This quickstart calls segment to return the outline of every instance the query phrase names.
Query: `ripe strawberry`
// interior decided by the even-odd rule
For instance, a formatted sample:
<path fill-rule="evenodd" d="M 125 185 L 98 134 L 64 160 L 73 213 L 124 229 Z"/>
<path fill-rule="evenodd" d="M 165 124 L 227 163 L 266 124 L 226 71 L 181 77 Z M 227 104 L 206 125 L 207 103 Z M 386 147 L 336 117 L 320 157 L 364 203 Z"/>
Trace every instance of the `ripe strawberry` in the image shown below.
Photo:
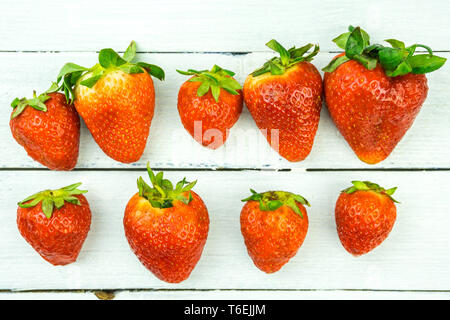
<path fill-rule="evenodd" d="M 266 45 L 273 50 L 280 53 L 280 58 L 275 57 L 265 63 L 263 67 L 255 71 L 247 77 L 243 90 L 245 102 L 253 118 L 271 146 L 283 157 L 290 161 L 301 161 L 309 155 L 313 144 L 319 121 L 322 103 L 321 99 L 322 91 L 322 79 L 317 69 L 309 62 L 319 52 L 319 47 L 315 46 L 314 51 L 306 56 L 302 56 L 314 45 L 310 44 L 300 48 L 292 48 L 287 50 L 274 40 L 270 40 Z"/>
<path fill-rule="evenodd" d="M 113 49 L 102 49 L 99 54 L 99 63 L 89 69 L 70 63 L 64 65 L 58 76 L 57 83 L 61 82 L 67 99 L 72 99 L 78 112 L 85 122 L 95 141 L 106 154 L 115 160 L 125 163 L 130 163 L 139 160 L 144 151 L 154 111 L 155 97 L 153 83 L 150 74 L 161 80 L 165 79 L 163 69 L 156 66 L 142 62 L 132 63 L 136 52 L 136 44 L 132 42 L 121 58 Z"/>
<path fill-rule="evenodd" d="M 306 199 L 299 195 L 281 191 L 271 191 L 262 193 L 258 193 L 251 189 L 252 195 L 242 201 L 246 202 L 241 212 L 240 223 L 241 221 L 241 230 L 248 252 L 254 263 L 259 269 L 267 273 L 272 273 L 277 271 L 295 255 L 302 244 L 306 236 L 308 228 L 308 218 L 306 209 L 303 205 L 309 205 Z"/>
<path fill-rule="evenodd" d="M 63 94 L 55 92 L 57 86 L 54 85 L 46 92 L 38 96 L 34 93 L 33 99 L 24 98 L 20 99 L 16 98 L 11 105 L 13 109 L 10 122 L 10 129 L 15 140 L 22 145 L 30 157 L 52 170 L 70 170 L 74 168 L 77 161 L 79 149 L 80 125 L 79 117 L 73 105 L 66 102 Z"/>
<path fill-rule="evenodd" d="M 42 191 L 31 196 L 18 203 L 17 218 L 17 223 L 20 233 L 29 244 L 47 261 L 54 265 L 64 265 L 75 262 L 90 228 L 91 218 L 91 213 L 88 202 L 82 194 L 88 191 L 80 190 L 76 188 L 82 184 L 78 183 L 56 190 L 48 190 Z"/>
<path fill-rule="evenodd" d="M 385 47 L 378 44 L 370 45 L 367 33 L 358 27 L 350 27 L 350 32 L 345 33 L 333 40 L 337 45 L 345 50 L 345 54 L 339 55 L 325 68 L 324 84 L 325 98 L 330 114 L 337 127 L 358 157 L 363 161 L 369 164 L 375 164 L 387 158 L 412 124 L 426 98 L 428 89 L 426 76 L 424 74 L 438 69 L 445 63 L 446 59 L 434 55 L 429 47 L 417 44 L 407 47 L 403 42 L 393 39 L 385 40 L 393 47 Z M 427 48 L 428 54 L 413 55 L 417 47 Z"/>
<path fill-rule="evenodd" d="M 392 229 L 396 219 L 396 211 L 395 200 L 391 197 L 397 188 L 393 188 L 386 190 L 377 184 L 366 181 L 352 181 L 353 186 L 342 191 L 337 201 L 335 211 L 336 226 L 341 243 L 348 252 L 356 256 L 364 254 L 372 250 L 383 242 L 387 237 Z"/>
<path fill-rule="evenodd" d="M 233 77 L 235 73 L 231 71 L 223 69 L 216 65 L 210 71 L 206 70 L 198 71 L 191 69 L 184 71 L 177 70 L 180 74 L 193 76 L 182 85 L 179 91 L 178 98 L 178 109 L 182 123 L 185 128 L 197 142 L 212 149 L 216 149 L 225 143 L 228 136 L 229 129 L 236 123 L 242 111 L 243 101 L 241 93 L 241 86 Z"/>
<path fill-rule="evenodd" d="M 139 191 L 131 198 L 126 207 L 123 222 L 126 236 L 131 248 L 143 265 L 161 280 L 172 283 L 177 283 L 187 279 L 200 258 L 207 238 L 209 227 L 209 218 L 207 209 L 201 198 L 195 192 L 191 191 L 197 181 L 189 183 L 184 179 L 176 184 L 175 189 L 169 180 L 163 179 L 163 172 L 158 173 L 156 177 L 147 165 L 148 172 L 153 188 L 146 184 L 143 179 L 139 178 L 137 183 Z"/>

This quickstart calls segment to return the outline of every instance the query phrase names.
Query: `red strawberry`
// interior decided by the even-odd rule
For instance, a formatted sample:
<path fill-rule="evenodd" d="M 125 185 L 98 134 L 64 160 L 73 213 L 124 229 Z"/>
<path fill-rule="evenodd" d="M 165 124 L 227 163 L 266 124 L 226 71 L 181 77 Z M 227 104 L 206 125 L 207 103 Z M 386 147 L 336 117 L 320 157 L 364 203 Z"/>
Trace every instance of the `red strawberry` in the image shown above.
<path fill-rule="evenodd" d="M 54 265 L 64 265 L 75 262 L 90 229 L 91 217 L 91 213 L 88 202 L 82 194 L 88 191 L 76 189 L 82 183 L 78 183 L 56 190 L 46 190 L 33 195 L 18 203 L 17 218 L 17 223 L 20 233 L 29 244 L 46 260 Z"/>
<path fill-rule="evenodd" d="M 248 252 L 254 263 L 259 269 L 267 273 L 272 273 L 277 271 L 295 255 L 302 244 L 306 236 L 308 228 L 308 218 L 306 209 L 303 205 L 309 205 L 306 199 L 299 195 L 281 191 L 272 191 L 261 193 L 260 194 L 251 189 L 252 195 L 242 201 L 246 202 L 241 212 L 241 230 Z"/>
<path fill-rule="evenodd" d="M 367 253 L 382 243 L 388 236 L 394 225 L 396 218 L 396 211 L 395 200 L 391 197 L 397 188 L 393 188 L 386 190 L 377 184 L 366 181 L 352 181 L 353 186 L 342 191 L 337 201 L 335 211 L 336 224 L 339 237 L 344 248 L 350 253 L 357 256 Z"/>
<path fill-rule="evenodd" d="M 70 63 L 66 64 L 61 70 L 58 77 L 58 83 L 63 80 L 62 87 L 66 94 L 67 99 L 72 98 L 78 112 L 85 122 L 95 141 L 106 154 L 115 160 L 125 163 L 130 163 L 139 160 L 144 151 L 154 112 L 155 96 L 151 74 L 161 80 L 165 79 L 162 68 L 142 62 L 132 63 L 136 52 L 136 46 L 133 41 L 121 58 L 113 49 L 102 49 L 99 54 L 99 63 L 89 69 Z"/>
<path fill-rule="evenodd" d="M 169 180 L 163 179 L 163 172 L 158 173 L 156 177 L 148 166 L 148 171 L 153 188 L 145 183 L 141 176 L 137 181 L 139 192 L 134 195 L 127 204 L 123 221 L 126 236 L 131 248 L 143 265 L 161 280 L 172 283 L 177 283 L 187 279 L 199 260 L 208 235 L 209 225 L 209 218 L 207 209 L 201 198 L 195 192 L 191 191 L 197 181 L 188 184 L 185 179 L 176 184 L 175 189 Z"/>
<path fill-rule="evenodd" d="M 416 44 L 406 48 L 403 42 L 392 39 L 386 40 L 393 48 L 375 44 L 370 46 L 368 34 L 361 29 L 350 27 L 350 32 L 341 35 L 334 40 L 341 48 L 345 49 L 345 54 L 339 55 L 325 68 L 324 84 L 325 98 L 331 116 L 337 127 L 358 157 L 363 161 L 369 164 L 375 164 L 387 158 L 412 124 L 426 98 L 428 89 L 425 73 L 431 72 L 441 67 L 447 59 L 433 55 L 431 49 L 425 46 Z M 422 47 L 428 50 L 428 54 L 413 55 L 416 47 Z"/>
<path fill-rule="evenodd" d="M 187 72 L 176 70 L 183 75 L 194 75 L 188 81 L 184 82 L 179 91 L 178 98 L 178 109 L 181 120 L 185 128 L 197 142 L 212 149 L 216 149 L 225 143 L 227 138 L 229 129 L 236 123 L 242 111 L 243 101 L 239 84 L 233 77 L 234 73 L 215 65 L 210 71 L 206 70 L 198 71 L 190 69 Z"/>
<path fill-rule="evenodd" d="M 314 45 L 310 44 L 300 48 L 292 48 L 287 50 L 273 39 L 265 45 L 279 53 L 281 58 L 275 57 L 265 63 L 263 67 L 257 70 L 247 77 L 243 90 L 245 102 L 257 125 L 266 137 L 270 145 L 283 157 L 290 161 L 301 161 L 308 156 L 312 148 L 319 121 L 322 102 L 321 98 L 322 92 L 322 79 L 316 68 L 310 62 L 320 49 L 316 45 L 314 51 L 305 57 L 302 56 Z"/>
<path fill-rule="evenodd" d="M 16 98 L 12 103 L 13 110 L 11 115 L 10 126 L 11 131 L 14 138 L 20 145 L 22 145 L 30 157 L 52 170 L 70 170 L 74 168 L 77 161 L 79 149 L 80 125 L 79 117 L 73 105 L 66 102 L 63 94 L 53 92 L 57 87 L 53 86 L 48 91 L 38 96 L 34 95 L 33 99 L 28 99 L 24 98 L 20 99 Z"/>

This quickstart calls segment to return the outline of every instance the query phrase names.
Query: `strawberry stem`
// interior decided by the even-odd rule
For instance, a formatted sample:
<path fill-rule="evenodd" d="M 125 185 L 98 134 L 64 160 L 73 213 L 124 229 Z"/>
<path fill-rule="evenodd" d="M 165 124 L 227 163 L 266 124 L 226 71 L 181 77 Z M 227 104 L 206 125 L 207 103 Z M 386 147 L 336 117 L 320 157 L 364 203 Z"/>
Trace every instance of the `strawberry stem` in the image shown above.
<path fill-rule="evenodd" d="M 341 191 L 347 193 L 347 194 L 351 194 L 357 191 L 372 191 L 388 196 L 393 202 L 398 203 L 392 196 L 395 192 L 397 189 L 397 187 L 394 187 L 386 190 L 386 189 L 375 183 L 368 181 L 352 181 L 352 186 Z"/>
<path fill-rule="evenodd" d="M 154 208 L 161 208 L 161 209 L 173 207 L 173 201 L 177 200 L 182 202 L 187 205 L 192 201 L 193 197 L 190 191 L 195 185 L 197 181 L 191 182 L 192 183 L 187 182 L 185 178 L 177 183 L 174 189 L 172 182 L 163 178 L 163 171 L 155 175 L 147 162 L 147 169 L 153 188 L 148 185 L 141 176 L 137 179 L 137 184 L 139 192 L 139 196 L 146 198 Z M 188 198 L 183 194 L 189 191 Z"/>
<path fill-rule="evenodd" d="M 378 44 L 370 45 L 370 38 L 368 34 L 359 27 L 354 28 L 350 25 L 349 32 L 340 35 L 333 40 L 339 47 L 345 50 L 345 56 L 338 57 L 334 59 L 322 70 L 326 72 L 332 72 L 337 69 L 340 65 L 350 60 L 354 60 L 360 63 L 369 70 L 373 70 L 377 64 L 381 65 L 388 76 L 393 77 L 405 75 L 409 73 L 418 74 L 423 74 L 435 71 L 444 65 L 446 58 L 435 56 L 431 48 L 425 45 L 419 44 L 415 44 L 408 47 L 401 41 L 394 39 L 390 39 L 384 40 L 392 46 L 388 47 Z M 421 54 L 415 55 L 415 51 L 418 46 L 427 50 L 428 54 Z"/>
<path fill-rule="evenodd" d="M 299 48 L 293 47 L 287 50 L 278 42 L 276 40 L 272 39 L 265 45 L 274 51 L 279 53 L 281 57 L 274 57 L 268 61 L 260 68 L 254 71 L 251 75 L 255 77 L 269 72 L 273 75 L 280 75 L 285 74 L 286 70 L 301 62 L 305 61 L 309 61 L 313 60 L 313 57 L 318 53 L 320 49 L 318 45 L 308 44 L 304 46 Z M 313 52 L 305 56 L 304 55 L 314 46 Z"/>
<path fill-rule="evenodd" d="M 236 74 L 234 72 L 222 68 L 215 64 L 211 70 L 204 70 L 198 71 L 193 69 L 189 69 L 186 71 L 176 70 L 179 74 L 193 76 L 193 77 L 187 81 L 194 82 L 200 82 L 201 84 L 197 91 L 197 96 L 201 97 L 205 95 L 209 90 L 217 103 L 220 95 L 220 87 L 233 95 L 237 95 L 239 94 L 238 90 L 242 89 L 241 85 L 232 77 Z"/>
<path fill-rule="evenodd" d="M 35 90 L 33 90 L 33 98 L 29 99 L 25 97 L 21 99 L 16 98 L 11 102 L 11 106 L 14 110 L 11 115 L 11 119 L 15 118 L 23 112 L 27 106 L 29 106 L 37 110 L 45 112 L 48 110 L 45 104 L 45 102 L 51 97 L 47 94 L 58 91 L 59 87 L 56 83 L 52 83 L 51 87 L 43 93 L 38 96 L 37 95 Z"/>
<path fill-rule="evenodd" d="M 110 48 L 100 50 L 98 58 L 99 63 L 90 68 L 86 68 L 73 63 L 66 63 L 61 69 L 58 75 L 56 83 L 59 85 L 61 82 L 60 90 L 63 90 L 68 102 L 74 100 L 74 88 L 82 77 L 83 78 L 78 84 L 91 88 L 110 70 L 119 70 L 129 74 L 134 74 L 146 72 L 160 80 L 164 80 L 165 76 L 163 69 L 155 65 L 142 62 L 131 62 L 134 60 L 136 53 L 136 44 L 133 40 L 122 56 L 120 56 L 117 52 Z"/>
<path fill-rule="evenodd" d="M 47 190 L 41 191 L 26 198 L 18 203 L 21 208 L 28 208 L 33 207 L 42 202 L 42 208 L 43 212 L 48 219 L 51 218 L 55 207 L 58 209 L 62 208 L 66 202 L 68 202 L 77 205 L 81 205 L 80 201 L 75 195 L 83 194 L 87 192 L 87 190 L 81 190 L 77 189 L 82 183 L 76 183 L 59 189 L 53 190 Z"/>
<path fill-rule="evenodd" d="M 250 189 L 252 195 L 242 200 L 242 202 L 253 201 L 258 201 L 259 203 L 260 210 L 265 211 L 274 211 L 281 207 L 281 206 L 285 205 L 292 209 L 296 213 L 300 215 L 303 219 L 303 215 L 296 203 L 300 203 L 304 205 L 310 206 L 309 202 L 305 198 L 300 195 L 288 192 L 282 191 L 269 191 L 262 193 L 258 193 L 254 190 Z"/>

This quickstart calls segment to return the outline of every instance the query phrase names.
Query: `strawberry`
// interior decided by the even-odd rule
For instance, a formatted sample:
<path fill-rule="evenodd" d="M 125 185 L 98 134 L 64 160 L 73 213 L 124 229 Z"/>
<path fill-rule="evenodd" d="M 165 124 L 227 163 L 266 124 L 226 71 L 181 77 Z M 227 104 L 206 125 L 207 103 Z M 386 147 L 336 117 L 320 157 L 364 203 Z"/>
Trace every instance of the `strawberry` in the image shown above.
<path fill-rule="evenodd" d="M 360 160 L 370 164 L 375 164 L 387 158 L 412 124 L 426 98 L 428 89 L 426 76 L 424 74 L 438 69 L 445 63 L 446 59 L 434 55 L 429 47 L 418 44 L 406 47 L 403 42 L 393 39 L 385 40 L 393 47 L 387 47 L 377 44 L 370 45 L 368 34 L 363 29 L 350 27 L 348 32 L 341 35 L 333 40 L 337 45 L 345 50 L 345 54 L 339 55 L 325 68 L 324 85 L 325 98 L 330 114 L 338 129 Z M 428 54 L 413 54 L 418 47 L 426 48 Z"/>
<path fill-rule="evenodd" d="M 99 63 L 88 69 L 72 63 L 65 64 L 58 75 L 57 83 L 62 82 L 61 88 L 65 93 L 67 100 L 72 99 L 78 112 L 85 122 L 94 139 L 100 147 L 107 155 L 115 160 L 125 163 L 130 163 L 139 160 L 143 153 L 145 148 L 154 112 L 155 96 L 153 82 L 150 75 L 154 76 L 161 80 L 164 80 L 164 71 L 157 66 L 141 62 L 133 63 L 136 51 L 136 45 L 133 40 L 121 58 L 113 49 L 102 49 L 99 54 Z"/>
<path fill-rule="evenodd" d="M 225 143 L 228 136 L 229 129 L 236 123 L 242 111 L 243 101 L 241 93 L 241 86 L 233 77 L 235 73 L 215 65 L 210 71 L 206 70 L 199 71 L 191 69 L 184 71 L 177 70 L 180 74 L 193 76 L 183 84 L 179 90 L 178 99 L 178 110 L 182 123 L 185 128 L 197 142 L 212 149 L 216 149 Z"/>
<path fill-rule="evenodd" d="M 209 225 L 209 218 L 207 209 L 200 196 L 191 190 L 197 181 L 189 183 L 184 179 L 176 184 L 175 189 L 169 180 L 163 178 L 163 173 L 154 174 L 147 164 L 148 172 L 153 188 L 146 184 L 141 176 L 137 182 L 139 192 L 130 199 L 126 207 L 123 221 L 126 237 L 131 248 L 143 265 L 161 280 L 172 283 L 177 283 L 187 279 L 199 260 L 208 235 Z"/>
<path fill-rule="evenodd" d="M 292 48 L 287 50 L 274 40 L 270 40 L 266 45 L 273 50 L 279 53 L 281 57 L 274 57 L 246 78 L 243 90 L 245 103 L 257 125 L 271 146 L 283 157 L 292 162 L 300 161 L 306 158 L 310 153 L 318 126 L 322 103 L 321 99 L 322 91 L 322 79 L 317 69 L 310 62 L 319 51 L 319 47 L 315 46 L 314 51 L 308 55 L 303 55 L 314 45 L 310 44 L 300 48 Z"/>
<path fill-rule="evenodd" d="M 88 192 L 76 189 L 82 184 L 78 183 L 56 190 L 48 190 L 42 191 L 31 196 L 18 203 L 17 218 L 17 224 L 20 232 L 24 239 L 47 261 L 54 265 L 64 265 L 75 262 L 89 231 L 91 222 L 91 213 L 88 202 L 82 194 Z"/>
<path fill-rule="evenodd" d="M 73 105 L 66 102 L 63 94 L 55 92 L 57 86 L 53 85 L 49 90 L 37 96 L 35 92 L 33 98 L 29 99 L 25 98 L 20 99 L 16 98 L 11 105 L 13 108 L 10 121 L 10 129 L 15 140 L 22 145 L 30 157 L 52 170 L 70 170 L 74 168 L 77 162 L 79 150 L 80 126 L 80 119 Z"/>
<path fill-rule="evenodd" d="M 367 181 L 352 181 L 353 186 L 342 191 L 337 201 L 335 209 L 335 215 L 337 230 L 341 243 L 347 251 L 355 256 L 358 256 L 369 252 L 382 243 L 388 236 L 392 229 L 396 219 L 396 207 L 394 203 L 398 202 L 391 197 L 397 188 L 393 188 L 386 190 L 377 184 Z"/>
<path fill-rule="evenodd" d="M 302 244 L 306 236 L 308 228 L 308 219 L 307 212 L 304 205 L 309 205 L 308 201 L 300 195 L 293 194 L 289 192 L 277 191 L 270 191 L 262 193 L 258 193 L 251 189 L 252 195 L 242 201 L 246 203 L 242 209 L 240 218 L 242 235 L 243 235 L 248 252 L 255 265 L 261 270 L 267 273 L 272 273 L 277 271 L 295 255 Z"/>

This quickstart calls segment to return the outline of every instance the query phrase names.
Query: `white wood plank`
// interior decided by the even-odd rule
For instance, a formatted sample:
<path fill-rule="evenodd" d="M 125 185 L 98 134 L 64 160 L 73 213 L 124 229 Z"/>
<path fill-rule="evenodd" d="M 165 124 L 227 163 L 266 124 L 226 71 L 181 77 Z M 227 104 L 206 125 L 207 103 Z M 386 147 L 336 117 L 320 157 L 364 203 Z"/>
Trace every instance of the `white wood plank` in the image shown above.
<path fill-rule="evenodd" d="M 177 285 L 161 282 L 142 266 L 129 248 L 123 232 L 122 222 L 125 205 L 136 189 L 135 182 L 141 172 L 90 172 L 0 171 L 0 183 L 3 187 L 0 197 L 0 233 L 3 237 L 0 246 L 0 289 L 123 289 L 146 288 L 163 289 L 344 289 L 409 290 L 450 290 L 450 257 L 448 253 L 450 215 L 448 214 L 450 186 L 450 172 L 299 172 L 257 172 L 253 171 L 233 172 L 167 172 L 166 176 L 171 179 L 186 177 L 191 180 L 198 178 L 196 190 L 203 198 L 209 210 L 211 223 L 209 236 L 202 258 L 188 280 Z M 54 267 L 43 260 L 20 236 L 16 226 L 16 202 L 43 188 L 63 186 L 80 180 L 89 191 L 87 195 L 93 214 L 92 228 L 77 262 L 64 267 Z M 269 189 L 283 189 L 300 193 L 310 201 L 312 206 L 308 211 L 310 222 L 307 238 L 296 256 L 281 271 L 268 276 L 255 267 L 248 256 L 240 232 L 239 217 L 242 204 L 239 200 L 248 195 L 249 186 L 261 191 Z M 335 229 L 334 205 L 339 193 L 353 179 L 366 179 L 377 182 L 387 187 L 398 186 L 396 198 L 403 203 L 398 205 L 398 219 L 390 236 L 379 248 L 364 256 L 355 259 L 342 248 Z"/>
<path fill-rule="evenodd" d="M 165 0 L 143 2 L 136 0 L 126 2 L 115 0 L 89 1 L 69 1 L 47 0 L 43 1 L 21 0 L 5 0 L 0 2 L 0 50 L 98 50 L 105 47 L 123 48 L 132 38 L 138 41 L 142 51 L 196 51 L 219 52 L 265 50 L 264 43 L 274 37 L 285 43 L 300 42 L 318 42 L 324 50 L 336 50 L 331 40 L 351 24 L 362 24 L 376 40 L 396 38 L 412 43 L 426 43 L 436 50 L 450 49 L 450 40 L 446 33 L 436 30 L 448 30 L 450 26 L 448 16 L 450 5 L 448 1 L 415 1 L 401 0 L 393 2 L 388 0 L 362 2 L 353 0 L 298 1 L 294 0 L 264 1 L 244 1 L 238 0 L 216 1 L 203 0 L 199 1 Z"/>
<path fill-rule="evenodd" d="M 388 159 L 378 165 L 372 166 L 365 164 L 358 159 L 337 130 L 324 106 L 315 143 L 310 155 L 304 162 L 290 163 L 271 149 L 257 128 L 246 107 L 240 119 L 231 130 L 231 134 L 225 145 L 217 150 L 207 149 L 194 141 L 181 124 L 176 106 L 179 86 L 187 78 L 175 72 L 176 68 L 185 69 L 191 67 L 202 68 L 209 67 L 216 63 L 222 66 L 236 71 L 238 80 L 243 83 L 247 74 L 263 63 L 271 55 L 267 53 L 253 53 L 246 55 L 209 54 L 141 54 L 142 60 L 158 64 L 165 68 L 168 79 L 163 83 L 156 81 L 156 110 L 146 150 L 140 161 L 131 165 L 133 167 L 145 167 L 145 162 L 150 161 L 154 167 L 169 168 L 214 168 L 218 167 L 239 168 L 400 168 L 450 167 L 450 149 L 442 147 L 450 144 L 450 127 L 447 122 L 450 117 L 450 85 L 450 64 L 428 76 L 430 88 L 427 99 L 413 126 Z M 0 149 L 3 151 L 0 156 L 0 167 L 18 167 L 29 168 L 41 166 L 26 155 L 25 151 L 12 138 L 7 120 L 11 111 L 8 106 L 14 97 L 19 96 L 30 95 L 34 89 L 44 91 L 64 63 L 70 61 L 89 66 L 94 64 L 97 58 L 95 53 L 0 53 L 0 65 L 6 66 L 0 76 L 0 118 L 5 120 L 0 123 Z M 105 156 L 83 125 L 81 139 L 81 149 L 77 168 L 130 168 Z M 320 68 L 328 63 L 334 54 L 320 53 L 313 63 Z M 443 56 L 450 57 L 449 52 Z"/>
<path fill-rule="evenodd" d="M 240 291 L 222 291 L 218 290 L 208 291 L 194 291 L 190 290 L 182 291 L 118 291 L 114 293 L 114 300 L 234 300 L 245 300 L 249 299 L 256 300 L 331 300 L 402 300 L 406 299 L 411 300 L 446 300 L 450 299 L 450 292 L 419 292 L 403 291 L 398 292 L 392 291 L 345 291 L 341 290 L 331 291 L 325 291 L 321 290 L 313 291 L 248 291 L 244 290 Z M 33 300 L 37 299 L 42 300 L 99 300 L 93 291 L 81 292 L 56 292 L 4 292 L 0 293 L 0 300 Z"/>

